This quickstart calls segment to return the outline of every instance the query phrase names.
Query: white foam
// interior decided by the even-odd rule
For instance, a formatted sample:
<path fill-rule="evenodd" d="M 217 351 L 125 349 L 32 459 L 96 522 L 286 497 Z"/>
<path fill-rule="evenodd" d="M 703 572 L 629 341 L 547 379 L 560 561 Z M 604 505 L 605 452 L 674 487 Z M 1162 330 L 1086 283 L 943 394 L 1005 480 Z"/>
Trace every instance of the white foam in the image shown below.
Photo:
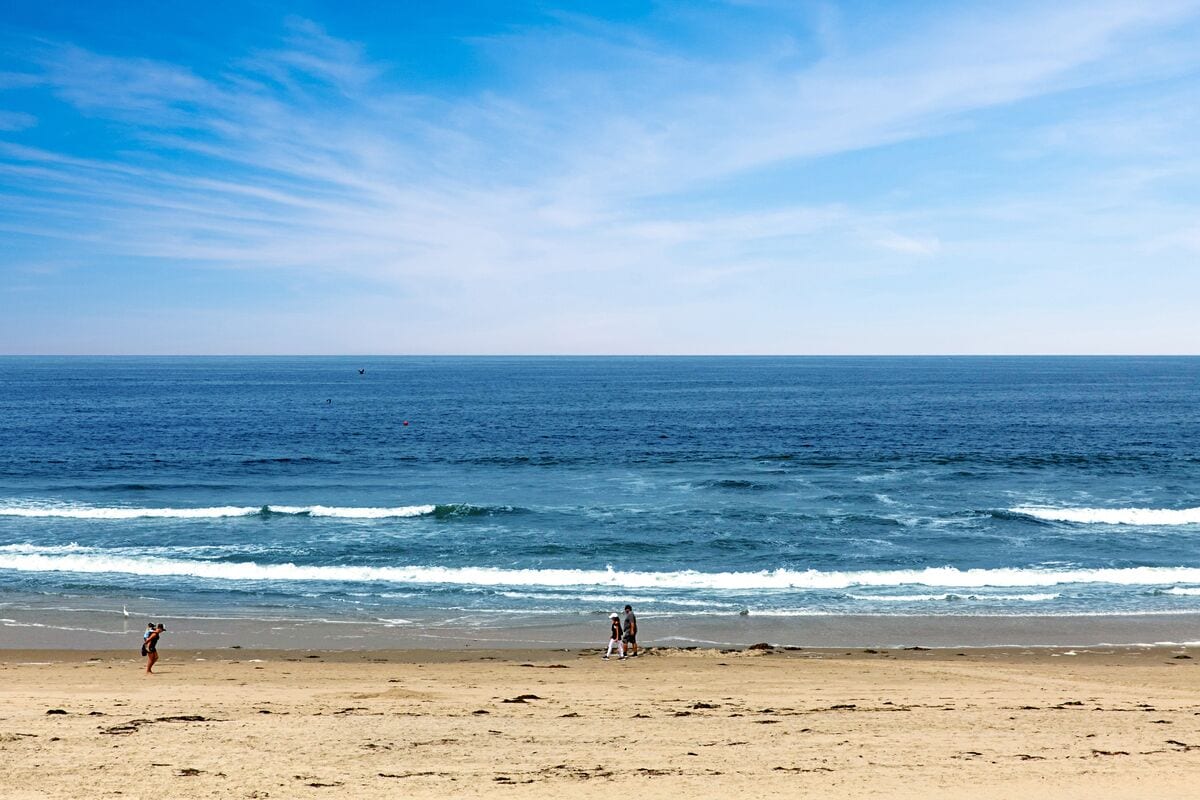
<path fill-rule="evenodd" d="M 1002 601 L 1042 602 L 1058 599 L 1061 595 L 1057 593 L 1011 594 L 988 594 L 984 595 L 944 593 L 944 594 L 883 595 L 860 595 L 852 594 L 846 595 L 852 599 L 858 600 L 888 602 L 916 602 L 939 601 L 987 601 L 991 600 Z"/>
<path fill-rule="evenodd" d="M 1011 512 L 1049 521 L 1055 521 L 1089 524 L 1163 526 L 1194 524 L 1200 523 L 1200 507 L 1184 509 L 1127 508 L 1122 509 L 1106 508 L 1061 508 L 1025 506 L 1010 509 Z"/>
<path fill-rule="evenodd" d="M 313 517 L 329 517 L 363 519 L 369 519 L 422 516 L 434 513 L 436 505 L 422 505 L 395 507 L 331 507 L 315 505 L 313 506 L 268 506 L 270 512 L 290 514 L 306 514 Z"/>
<path fill-rule="evenodd" d="M 421 516 L 434 513 L 436 505 L 426 504 L 400 507 L 331 507 L 319 505 L 305 506 L 226 506 L 191 508 L 157 508 L 101 507 L 81 505 L 56 505 L 0 506 L 0 516 L 12 516 L 34 518 L 56 518 L 110 520 L 125 520 L 143 518 L 167 518 L 180 519 L 240 517 L 257 515 L 265 510 L 274 513 L 328 517 L 366 519 Z"/>
<path fill-rule="evenodd" d="M 213 562 L 113 555 L 97 550 L 87 553 L 0 553 L 0 569 L 33 572 L 121 573 L 149 576 L 185 576 L 219 580 L 381 582 L 408 584 L 442 584 L 476 586 L 606 587 L 683 589 L 772 590 L 843 589 L 858 586 L 925 586 L 942 588 L 1033 587 L 1097 583 L 1127 585 L 1200 584 L 1200 567 L 1147 567 L 1057 570 L 1031 569 L 961 569 L 950 567 L 884 571 L 800 571 L 783 569 L 754 572 L 705 573 L 690 570 L 667 572 L 620 572 L 613 570 L 541 569 L 509 569 L 490 567 L 391 566 L 315 566 L 245 562 Z"/>
<path fill-rule="evenodd" d="M 247 516 L 260 513 L 261 507 L 228 506 L 196 508 L 137 508 L 76 506 L 0 506 L 0 515 L 37 518 L 56 518 L 114 520 L 124 520 L 140 518 L 214 518 Z"/>
<path fill-rule="evenodd" d="M 657 605 L 661 604 L 690 607 L 711 608 L 715 607 L 732 608 L 741 608 L 741 605 L 707 600 L 692 600 L 666 597 L 634 596 L 623 594 L 572 594 L 520 591 L 498 591 L 497 595 L 512 599 L 555 600 L 594 603 L 630 603 L 646 605 Z"/>
<path fill-rule="evenodd" d="M 87 552 L 91 549 L 83 547 L 75 543 L 71 543 L 66 545 L 51 545 L 41 546 L 24 543 L 19 543 L 0 546 L 0 553 L 22 553 L 45 554 L 60 553 Z"/>
<path fill-rule="evenodd" d="M 1200 588 L 1188 587 L 1173 587 L 1164 591 L 1164 594 L 1188 596 L 1200 596 Z"/>

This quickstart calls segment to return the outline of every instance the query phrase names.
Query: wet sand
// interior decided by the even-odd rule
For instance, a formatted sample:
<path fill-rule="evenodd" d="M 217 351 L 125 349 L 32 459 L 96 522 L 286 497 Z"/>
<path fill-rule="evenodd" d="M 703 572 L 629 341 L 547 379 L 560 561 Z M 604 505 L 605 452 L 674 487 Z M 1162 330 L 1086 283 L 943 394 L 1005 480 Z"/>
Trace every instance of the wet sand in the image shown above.
<path fill-rule="evenodd" d="M 148 676 L 126 651 L 0 650 L 0 785 L 6 798 L 147 797 L 564 797 L 636 794 L 663 797 L 1024 797 L 1191 797 L 1200 778 L 1200 650 L 1157 647 L 864 650 L 651 650 L 638 659 L 602 661 L 596 651 L 562 650 L 185 650 L 165 646 L 156 676 Z"/>
<path fill-rule="evenodd" d="M 134 650 L 147 621 L 165 622 L 171 647 L 208 649 L 238 645 L 277 649 L 316 647 L 335 649 L 583 648 L 596 645 L 608 635 L 608 609 L 583 614 L 533 615 L 473 613 L 469 624 L 458 611 L 452 617 L 415 609 L 403 612 L 404 620 L 351 617 L 324 619 L 282 615 L 265 619 L 232 616 L 213 608 L 205 612 L 158 603 L 152 611 L 138 607 L 125 617 L 120 600 L 108 602 L 107 607 L 61 608 L 61 601 L 51 600 L 49 605 L 24 608 L 15 602 L 0 610 L 0 648 L 113 650 L 125 648 Z M 1200 643 L 1200 615 L 1175 613 L 1071 616 L 875 615 L 820 615 L 788 616 L 720 614 L 663 615 L 639 611 L 639 618 L 651 644 L 669 646 L 742 647 L 765 641 L 776 645 L 831 648 L 904 647 L 1074 646 Z"/>

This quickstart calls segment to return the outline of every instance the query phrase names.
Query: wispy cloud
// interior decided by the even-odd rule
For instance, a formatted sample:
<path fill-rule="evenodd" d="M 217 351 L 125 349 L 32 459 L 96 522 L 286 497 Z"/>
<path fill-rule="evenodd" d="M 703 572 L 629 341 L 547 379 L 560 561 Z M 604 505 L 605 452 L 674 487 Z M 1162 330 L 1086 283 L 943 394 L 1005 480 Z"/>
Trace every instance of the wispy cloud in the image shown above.
<path fill-rule="evenodd" d="M 73 43 L 30 45 L 28 64 L 9 84 L 42 85 L 82 116 L 117 130 L 115 146 L 84 156 L 50 143 L 39 147 L 0 142 L 0 231 L 43 239 L 52 259 L 88 252 L 195 267 L 349 276 L 444 313 L 447 320 L 490 319 L 515 314 L 543 319 L 542 338 L 554 338 L 599 297 L 592 285 L 602 275 L 660 294 L 680 291 L 679 303 L 721 304 L 721 293 L 751 314 L 755 300 L 736 285 L 750 274 L 785 283 L 800 270 L 829 285 L 829 274 L 861 275 L 889 269 L 889 258 L 939 258 L 956 232 L 938 230 L 944 220 L 903 203 L 833 201 L 782 186 L 742 198 L 719 187 L 805 162 L 963 130 L 977 113 L 1064 92 L 1146 78 L 1136 57 L 1146 41 L 1195 14 L 1195 3 L 1032 5 L 1006 12 L 959 9 L 957 14 L 854 47 L 843 45 L 837 17 L 785 19 L 806 46 L 777 31 L 764 48 L 747 47 L 713 58 L 627 25 L 577 17 L 473 40 L 473 45 L 506 80 L 472 93 L 434 94 L 410 91 L 366 45 L 337 39 L 311 20 L 289 19 L 276 40 L 216 69 L 108 54 Z M 0 111 L 0 131 L 19 131 L 38 122 L 30 112 Z M 1193 53 L 1153 63 L 1155 77 L 1194 68 Z M 506 347 L 539 350 L 536 324 L 515 332 Z M 564 282 L 551 315 L 530 287 Z M 623 328 L 616 297 L 589 327 Z M 589 348 L 605 338 L 593 330 L 584 337 Z M 661 298 L 645 314 L 666 314 Z"/>

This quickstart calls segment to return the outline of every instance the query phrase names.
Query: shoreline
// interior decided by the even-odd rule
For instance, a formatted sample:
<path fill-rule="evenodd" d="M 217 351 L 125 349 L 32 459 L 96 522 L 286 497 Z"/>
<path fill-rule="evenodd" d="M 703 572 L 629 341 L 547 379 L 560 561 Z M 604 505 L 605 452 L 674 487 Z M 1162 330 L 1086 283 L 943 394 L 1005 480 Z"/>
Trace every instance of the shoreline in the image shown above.
<path fill-rule="evenodd" d="M 464 625 L 461 617 L 401 620 L 276 618 L 268 619 L 171 614 L 122 616 L 120 612 L 94 610 L 24 609 L 0 608 L 0 649 L 135 650 L 146 621 L 166 623 L 165 648 L 216 649 L 220 648 L 358 650 L 588 649 L 606 644 L 607 618 L 598 614 L 518 619 L 514 614 Z M 1200 643 L 1200 614 L 1169 613 L 1083 616 L 964 616 L 820 615 L 790 617 L 710 615 L 662 616 L 639 614 L 642 644 L 653 647 L 739 648 L 762 642 L 782 647 L 823 648 L 1024 648 L 1183 645 Z"/>
<path fill-rule="evenodd" d="M 988 659 L 999 658 L 1016 662 L 1049 663 L 1051 658 L 1071 657 L 1075 663 L 1135 660 L 1154 662 L 1183 655 L 1200 663 L 1200 642 L 1182 644 L 1172 643 L 1076 646 L 1055 645 L 1033 646 L 929 647 L 921 646 L 889 647 L 804 647 L 758 644 L 742 647 L 664 646 L 643 646 L 638 657 L 644 661 L 677 658 L 771 658 L 775 660 L 888 660 L 962 663 L 961 658 Z M 298 659 L 320 659 L 313 663 L 360 664 L 440 664 L 491 661 L 514 664 L 598 659 L 606 650 L 601 647 L 558 648 L 548 647 L 478 648 L 389 648 L 367 649 L 218 647 L 214 648 L 169 648 L 164 645 L 160 651 L 160 665 L 193 661 L 231 664 L 266 662 L 294 662 Z M 39 664 L 145 663 L 145 658 L 124 649 L 99 649 L 0 647 L 0 666 L 27 666 Z"/>

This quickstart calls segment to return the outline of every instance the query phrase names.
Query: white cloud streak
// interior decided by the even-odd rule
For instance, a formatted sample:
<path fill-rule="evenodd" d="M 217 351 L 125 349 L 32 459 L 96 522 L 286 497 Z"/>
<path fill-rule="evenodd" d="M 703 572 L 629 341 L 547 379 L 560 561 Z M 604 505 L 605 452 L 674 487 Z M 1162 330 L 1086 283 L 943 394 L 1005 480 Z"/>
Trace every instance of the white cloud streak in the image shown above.
<path fill-rule="evenodd" d="M 795 201 L 786 191 L 749 202 L 687 200 L 725 181 L 802 161 L 945 133 L 972 113 L 1093 84 L 1136 79 L 1137 62 L 1127 57 L 1150 36 L 1195 12 L 1194 3 L 1031 5 L 1019 13 L 960 16 L 858 52 L 834 51 L 800 66 L 781 49 L 716 65 L 629 31 L 581 23 L 556 31 L 532 30 L 476 43 L 502 67 L 520 75 L 528 62 L 538 62 L 537 80 L 505 95 L 435 96 L 407 93 L 389 82 L 386 60 L 372 60 L 361 45 L 336 39 L 311 22 L 293 19 L 280 46 L 251 53 L 218 75 L 202 75 L 177 64 L 99 54 L 69 43 L 54 47 L 11 85 L 42 83 L 82 115 L 123 127 L 129 146 L 92 159 L 0 142 L 0 231 L 43 238 L 59 258 L 81 248 L 108 255 L 235 270 L 286 270 L 348 276 L 403 290 L 454 324 L 523 314 L 532 322 L 513 332 L 500 348 L 539 352 L 538 340 L 557 337 L 570 350 L 575 329 L 580 347 L 603 350 L 606 318 L 614 349 L 639 349 L 625 334 L 638 329 L 656 341 L 640 349 L 687 349 L 627 318 L 635 306 L 615 296 L 584 325 L 569 324 L 600 300 L 590 288 L 600 275 L 661 294 L 674 289 L 714 310 L 721 308 L 720 292 L 743 298 L 739 281 L 768 274 L 785 286 L 797 270 L 828 277 L 830 253 L 843 254 L 836 272 L 853 276 L 896 268 L 889 259 L 934 259 L 948 251 L 944 235 L 906 207 Z M 549 280 L 566 286 L 553 313 L 541 312 L 530 288 Z M 20 111 L 3 111 L 0 131 L 27 128 L 37 120 Z M 449 332 L 425 346 L 478 349 Z M 1158 72 L 1189 67 L 1184 55 Z M 645 313 L 665 313 L 662 299 Z"/>

